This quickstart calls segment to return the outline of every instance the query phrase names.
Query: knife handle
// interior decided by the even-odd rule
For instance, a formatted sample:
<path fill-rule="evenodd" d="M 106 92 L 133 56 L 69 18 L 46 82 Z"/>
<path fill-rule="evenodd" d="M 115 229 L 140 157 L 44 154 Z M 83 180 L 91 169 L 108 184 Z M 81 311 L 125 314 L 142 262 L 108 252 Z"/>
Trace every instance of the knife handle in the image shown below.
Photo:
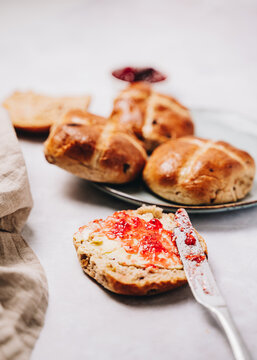
<path fill-rule="evenodd" d="M 219 322 L 224 330 L 225 333 L 231 346 L 234 357 L 237 360 L 251 360 L 251 358 L 250 354 L 247 349 L 239 332 L 236 327 L 232 318 L 227 308 L 226 307 L 216 306 L 218 307 L 214 307 L 208 308 L 211 312 Z"/>

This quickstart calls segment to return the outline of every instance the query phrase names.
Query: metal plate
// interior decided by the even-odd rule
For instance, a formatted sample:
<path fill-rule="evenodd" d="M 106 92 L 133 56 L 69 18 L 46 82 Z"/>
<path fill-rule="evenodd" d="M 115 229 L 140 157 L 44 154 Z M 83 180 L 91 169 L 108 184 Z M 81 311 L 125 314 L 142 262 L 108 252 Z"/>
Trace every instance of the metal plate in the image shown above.
<path fill-rule="evenodd" d="M 195 132 L 197 136 L 208 138 L 214 140 L 224 140 L 241 149 L 248 151 L 253 157 L 257 164 L 257 121 L 241 114 L 231 112 L 223 111 L 199 109 L 193 109 L 191 112 L 195 125 Z M 174 203 L 161 198 L 154 194 L 143 184 L 142 180 L 138 180 L 124 185 L 114 185 L 93 183 L 95 187 L 115 197 L 138 206 L 143 204 L 150 205 L 156 205 L 162 208 L 166 211 L 172 212 L 176 211 L 179 207 L 183 207 L 190 213 L 200 213 L 228 211 L 251 207 L 257 205 L 257 182 L 255 178 L 253 187 L 250 193 L 242 200 L 236 202 L 224 204 L 212 205 L 192 206 Z"/>

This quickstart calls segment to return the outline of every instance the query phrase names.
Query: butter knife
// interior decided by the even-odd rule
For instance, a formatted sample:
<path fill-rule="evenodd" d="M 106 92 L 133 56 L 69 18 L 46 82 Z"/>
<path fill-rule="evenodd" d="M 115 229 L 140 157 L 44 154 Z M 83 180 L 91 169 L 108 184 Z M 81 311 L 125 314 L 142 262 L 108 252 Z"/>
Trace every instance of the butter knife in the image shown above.
<path fill-rule="evenodd" d="M 184 269 L 189 285 L 196 300 L 202 305 L 209 310 L 222 327 L 231 346 L 232 351 L 236 360 L 250 360 L 251 358 L 249 353 L 238 331 L 228 310 L 226 303 L 219 290 L 213 275 L 209 266 L 208 261 L 187 213 L 184 209 L 178 209 L 175 215 L 176 228 L 173 228 L 177 246 Z"/>

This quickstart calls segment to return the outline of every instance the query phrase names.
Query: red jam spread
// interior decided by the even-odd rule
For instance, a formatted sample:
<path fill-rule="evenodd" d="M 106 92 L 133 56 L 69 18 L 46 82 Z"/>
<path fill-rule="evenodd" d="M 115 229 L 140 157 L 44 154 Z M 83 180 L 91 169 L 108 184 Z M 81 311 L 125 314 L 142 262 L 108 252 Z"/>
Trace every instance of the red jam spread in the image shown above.
<path fill-rule="evenodd" d="M 186 245 L 194 245 L 196 244 L 196 240 L 194 236 L 190 233 L 186 233 L 186 237 L 185 242 Z"/>
<path fill-rule="evenodd" d="M 116 212 L 105 220 L 96 220 L 89 225 L 97 234 L 106 236 L 110 240 L 115 240 L 120 242 L 125 251 L 129 254 L 137 254 L 142 258 L 146 264 L 145 266 L 157 266 L 166 267 L 171 261 L 177 265 L 181 265 L 181 263 L 174 236 L 173 231 L 171 231 L 164 229 L 162 224 L 157 218 L 147 221 L 134 215 L 132 210 Z M 84 228 L 83 226 L 80 230 L 81 232 Z"/>
<path fill-rule="evenodd" d="M 206 256 L 203 254 L 194 254 L 190 255 L 186 255 L 186 258 L 191 261 L 193 261 L 199 264 L 203 261 L 205 260 Z"/>
<path fill-rule="evenodd" d="M 186 237 L 185 240 L 185 244 L 191 246 L 196 244 L 196 239 L 193 234 L 193 228 L 191 223 L 189 219 L 185 210 L 183 209 L 178 209 L 175 215 L 175 220 L 178 227 L 180 227 L 180 231 L 183 232 L 185 232 Z"/>
<path fill-rule="evenodd" d="M 188 252 L 185 256 L 188 260 L 196 262 L 198 264 L 200 264 L 206 257 L 202 251 L 199 253 L 196 249 L 197 253 L 195 253 L 195 250 L 190 247 L 196 245 L 196 239 L 194 235 L 193 227 L 187 214 L 185 210 L 183 209 L 178 209 L 175 215 L 175 221 L 177 226 L 180 227 L 180 231 L 184 233 L 185 233 L 185 244 L 189 246 Z"/>
<path fill-rule="evenodd" d="M 144 81 L 152 83 L 162 81 L 166 79 L 166 76 L 160 72 L 155 69 L 150 67 L 148 68 L 125 67 L 125 68 L 118 69 L 113 71 L 112 74 L 115 77 L 121 80 L 129 82 L 133 82 Z"/>

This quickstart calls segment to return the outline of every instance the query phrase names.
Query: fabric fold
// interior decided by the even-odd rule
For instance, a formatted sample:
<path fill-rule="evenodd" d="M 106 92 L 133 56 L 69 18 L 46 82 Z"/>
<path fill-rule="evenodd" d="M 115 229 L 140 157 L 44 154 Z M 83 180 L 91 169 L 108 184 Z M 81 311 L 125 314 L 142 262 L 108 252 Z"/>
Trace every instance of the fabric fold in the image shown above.
<path fill-rule="evenodd" d="M 46 276 L 42 267 L 36 256 L 21 236 L 20 232 L 26 221 L 32 206 L 32 201 L 25 164 L 17 138 L 10 122 L 2 110 L 1 113 L 0 148 L 0 360 L 24 360 L 28 359 L 44 323 L 44 319 L 48 301 L 48 293 Z"/>

